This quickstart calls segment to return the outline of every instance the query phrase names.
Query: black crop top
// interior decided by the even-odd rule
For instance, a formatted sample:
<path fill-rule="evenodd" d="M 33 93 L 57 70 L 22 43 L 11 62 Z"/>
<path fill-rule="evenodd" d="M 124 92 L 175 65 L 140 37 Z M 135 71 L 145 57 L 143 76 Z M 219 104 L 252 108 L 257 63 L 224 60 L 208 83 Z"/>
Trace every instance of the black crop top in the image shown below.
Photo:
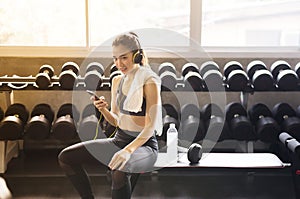
<path fill-rule="evenodd" d="M 143 96 L 142 108 L 141 108 L 142 110 L 138 112 L 132 112 L 125 110 L 124 109 L 124 102 L 127 96 L 123 94 L 122 89 L 122 87 L 124 82 L 124 78 L 123 76 L 119 84 L 117 91 L 117 103 L 119 106 L 120 111 L 121 113 L 130 115 L 135 116 L 145 116 L 146 114 L 146 100 Z"/>

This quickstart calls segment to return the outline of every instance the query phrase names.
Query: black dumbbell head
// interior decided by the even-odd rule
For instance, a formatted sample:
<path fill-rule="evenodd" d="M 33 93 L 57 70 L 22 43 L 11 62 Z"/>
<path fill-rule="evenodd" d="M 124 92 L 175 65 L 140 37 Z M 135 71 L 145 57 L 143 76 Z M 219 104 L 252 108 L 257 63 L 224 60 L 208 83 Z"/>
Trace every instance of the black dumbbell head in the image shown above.
<path fill-rule="evenodd" d="M 68 116 L 62 116 L 57 119 L 54 123 L 52 127 L 52 134 L 54 138 L 60 140 L 65 141 L 72 140 L 78 133 L 77 134 L 77 129 L 73 119 L 70 115 L 66 115 Z"/>
<path fill-rule="evenodd" d="M 73 62 L 69 61 L 71 62 L 68 62 L 64 63 L 61 69 L 62 73 L 64 71 L 72 70 L 71 71 L 77 75 L 78 75 L 80 67 L 79 69 L 79 67 L 77 63 Z"/>
<path fill-rule="evenodd" d="M 284 120 L 285 119 L 289 117 L 293 117 L 296 116 L 296 111 L 287 103 L 282 102 L 275 105 L 274 106 L 272 110 L 272 114 L 274 119 L 279 123 L 277 124 L 281 124 Z"/>
<path fill-rule="evenodd" d="M 183 65 L 181 74 L 183 75 L 181 76 L 185 76 L 185 75 L 189 73 L 187 72 L 193 71 L 191 72 L 199 73 L 199 69 L 197 65 L 194 63 L 187 63 Z"/>
<path fill-rule="evenodd" d="M 208 91 L 220 91 L 224 90 L 223 79 L 223 77 L 220 71 L 216 70 L 208 70 L 202 77 L 203 81 L 204 89 Z"/>
<path fill-rule="evenodd" d="M 51 79 L 54 74 L 54 70 L 52 66 L 47 64 L 41 66 L 39 72 L 36 76 L 36 81 L 35 81 L 38 87 L 38 88 L 43 89 L 47 89 L 51 84 Z"/>
<path fill-rule="evenodd" d="M 162 117 L 166 117 L 164 116 L 169 115 L 171 117 L 176 119 L 177 121 L 179 118 L 179 114 L 176 108 L 171 104 L 163 104 L 162 107 Z"/>
<path fill-rule="evenodd" d="M 253 61 L 252 61 L 248 64 L 247 69 L 247 73 L 249 78 L 252 79 L 252 78 L 254 74 L 257 70 L 267 69 L 266 65 L 264 64 L 265 63 L 259 60 L 255 60 Z"/>
<path fill-rule="evenodd" d="M 262 103 L 257 103 L 253 105 L 248 111 L 249 117 L 252 123 L 252 124 L 256 124 L 260 118 L 267 117 L 272 117 L 272 113 L 270 109 L 269 110 L 268 106 Z"/>
<path fill-rule="evenodd" d="M 288 69 L 280 71 L 277 77 L 277 83 L 279 90 L 288 91 L 290 91 L 297 90 L 299 81 L 298 76 L 295 71 L 294 71 L 290 69 Z"/>
<path fill-rule="evenodd" d="M 219 117 L 224 118 L 224 113 L 222 109 L 217 104 L 213 103 L 208 103 L 210 104 L 206 104 L 202 107 L 201 111 L 201 115 L 204 121 L 207 121 L 214 117 Z"/>
<path fill-rule="evenodd" d="M 294 68 L 294 70 L 298 76 L 299 79 L 300 77 L 300 62 L 298 62 Z"/>
<path fill-rule="evenodd" d="M 177 78 L 175 74 L 173 72 L 167 71 L 163 71 L 165 72 L 161 73 L 160 77 L 161 81 L 161 86 L 163 91 L 172 91 L 176 89 L 177 82 Z"/>
<path fill-rule="evenodd" d="M 287 132 L 293 137 L 298 140 L 300 140 L 300 118 L 296 117 L 289 117 L 287 118 L 283 121 L 281 125 L 282 131 Z"/>
<path fill-rule="evenodd" d="M 175 74 L 176 77 L 176 68 L 172 63 L 168 62 L 163 62 L 165 63 L 160 64 L 158 68 L 158 76 L 162 76 L 160 75 L 166 71 L 170 71 L 168 72 Z"/>
<path fill-rule="evenodd" d="M 20 118 L 20 119 L 23 123 L 24 124 L 28 121 L 29 115 L 29 113 L 25 106 L 25 105 L 19 103 L 15 103 L 15 104 L 10 105 L 7 109 L 5 113 L 5 116 L 15 116 L 19 118 Z"/>
<path fill-rule="evenodd" d="M 277 77 L 280 71 L 288 69 L 291 69 L 290 65 L 285 61 L 283 60 L 277 60 L 279 61 L 275 61 L 271 66 L 270 69 L 275 80 L 276 78 L 277 80 Z"/>
<path fill-rule="evenodd" d="M 42 104 L 37 104 L 33 109 L 31 113 L 31 117 L 37 116 L 44 115 L 49 122 L 50 123 L 52 123 L 54 119 L 54 112 L 50 105 L 49 104 L 41 103 Z"/>
<path fill-rule="evenodd" d="M 101 126 L 99 125 L 98 124 L 98 118 L 94 115 L 90 115 L 83 118 L 80 123 L 78 132 L 79 136 L 82 141 L 105 138 L 106 137 L 102 130 Z"/>
<path fill-rule="evenodd" d="M 63 104 L 59 109 L 56 116 L 58 118 L 60 117 L 69 115 L 72 118 L 77 122 L 79 121 L 80 114 L 77 108 L 74 104 L 70 103 L 65 103 L 67 104 Z"/>
<path fill-rule="evenodd" d="M 201 113 L 198 105 L 189 103 L 183 105 L 182 104 L 180 113 L 181 119 L 182 122 L 186 120 L 191 115 L 196 118 L 200 119 L 200 115 Z"/>
<path fill-rule="evenodd" d="M 249 79 L 245 71 L 241 70 L 232 70 L 234 71 L 230 72 L 226 79 L 226 82 L 230 90 L 235 91 L 243 91 L 247 88 L 249 81 Z"/>
<path fill-rule="evenodd" d="M 242 115 L 243 116 L 234 117 L 230 122 L 230 134 L 231 138 L 242 141 L 246 141 L 255 140 L 256 138 L 254 131 L 253 126 L 250 121 L 247 117 Z"/>
<path fill-rule="evenodd" d="M 281 131 L 281 129 L 277 122 L 271 117 L 265 117 L 258 120 L 255 126 L 256 127 L 255 131 L 256 133 L 256 137 L 260 140 L 267 143 L 273 143 L 277 141 L 278 141 L 278 137 Z"/>
<path fill-rule="evenodd" d="M 185 90 L 188 91 L 202 91 L 203 89 L 203 82 L 202 78 L 198 72 L 190 71 L 184 76 L 184 80 Z"/>
<path fill-rule="evenodd" d="M 197 164 L 201 158 L 202 157 L 202 153 L 203 153 L 202 147 L 201 145 L 197 143 L 193 143 L 189 148 L 187 154 L 188 160 L 189 160 L 191 164 Z"/>
<path fill-rule="evenodd" d="M 255 91 L 270 91 L 274 90 L 275 86 L 274 88 L 275 83 L 274 80 L 272 73 L 269 70 L 265 69 L 262 69 L 255 71 L 251 80 L 253 86 Z"/>
<path fill-rule="evenodd" d="M 227 104 L 225 108 L 226 121 L 230 122 L 233 118 L 240 116 L 247 116 L 247 112 L 241 103 L 237 102 L 230 102 L 232 103 Z"/>
<path fill-rule="evenodd" d="M 223 69 L 223 73 L 226 79 L 227 77 L 228 79 L 228 75 L 232 72 L 236 70 L 242 70 L 243 72 L 243 67 L 239 62 L 235 61 L 231 61 L 227 63 L 226 63 Z"/>
<path fill-rule="evenodd" d="M 92 62 L 88 64 L 86 69 L 86 73 L 92 71 L 96 71 L 102 76 L 104 73 L 104 68 L 102 64 L 98 62 Z"/>
<path fill-rule="evenodd" d="M 98 109 L 93 105 L 95 104 L 89 104 L 87 105 L 86 105 L 82 112 L 81 117 L 83 119 L 92 115 L 95 115 L 99 120 L 101 115 L 101 114 Z M 105 117 L 102 117 L 102 122 L 104 118 Z"/>
<path fill-rule="evenodd" d="M 211 71 L 220 71 L 219 67 L 217 63 L 213 61 L 206 61 L 208 62 L 204 62 L 200 67 L 199 71 L 201 76 L 203 77 L 206 73 L 206 72 Z"/>
<path fill-rule="evenodd" d="M 122 75 L 122 72 L 118 70 L 114 71 L 110 74 L 110 84 L 112 84 L 113 77 L 114 78 L 117 76 Z"/>
<path fill-rule="evenodd" d="M 0 122 L 3 120 L 4 116 L 4 112 L 2 108 L 0 106 Z"/>

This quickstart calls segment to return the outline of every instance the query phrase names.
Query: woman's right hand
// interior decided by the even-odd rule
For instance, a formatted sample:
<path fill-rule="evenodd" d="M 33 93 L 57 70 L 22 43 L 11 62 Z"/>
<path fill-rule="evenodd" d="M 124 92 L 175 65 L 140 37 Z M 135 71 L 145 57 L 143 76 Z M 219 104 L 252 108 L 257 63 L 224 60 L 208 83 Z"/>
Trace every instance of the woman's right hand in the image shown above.
<path fill-rule="evenodd" d="M 92 95 L 91 100 L 93 100 L 93 103 L 96 108 L 100 111 L 101 111 L 108 107 L 108 103 L 102 95 L 99 100 L 96 100 L 94 96 L 93 97 Z"/>

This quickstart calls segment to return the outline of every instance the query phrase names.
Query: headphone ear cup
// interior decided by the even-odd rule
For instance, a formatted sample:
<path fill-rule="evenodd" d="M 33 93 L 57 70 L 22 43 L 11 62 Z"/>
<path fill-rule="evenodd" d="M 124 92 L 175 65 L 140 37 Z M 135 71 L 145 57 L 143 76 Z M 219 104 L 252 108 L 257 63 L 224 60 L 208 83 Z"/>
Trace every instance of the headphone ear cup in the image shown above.
<path fill-rule="evenodd" d="M 141 51 L 140 50 L 136 52 L 133 56 L 133 62 L 136 64 L 142 63 L 141 62 L 143 58 L 143 55 Z"/>

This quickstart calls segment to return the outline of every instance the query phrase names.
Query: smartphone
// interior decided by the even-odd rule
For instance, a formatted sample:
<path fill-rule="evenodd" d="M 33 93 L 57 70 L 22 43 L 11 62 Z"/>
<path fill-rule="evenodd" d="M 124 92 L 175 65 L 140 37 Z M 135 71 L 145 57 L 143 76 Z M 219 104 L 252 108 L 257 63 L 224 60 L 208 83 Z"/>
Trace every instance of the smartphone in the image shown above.
<path fill-rule="evenodd" d="M 96 97 L 95 98 L 95 100 L 104 99 L 104 97 L 103 96 L 99 96 L 94 92 L 90 90 L 86 90 L 86 92 L 92 96 Z"/>

